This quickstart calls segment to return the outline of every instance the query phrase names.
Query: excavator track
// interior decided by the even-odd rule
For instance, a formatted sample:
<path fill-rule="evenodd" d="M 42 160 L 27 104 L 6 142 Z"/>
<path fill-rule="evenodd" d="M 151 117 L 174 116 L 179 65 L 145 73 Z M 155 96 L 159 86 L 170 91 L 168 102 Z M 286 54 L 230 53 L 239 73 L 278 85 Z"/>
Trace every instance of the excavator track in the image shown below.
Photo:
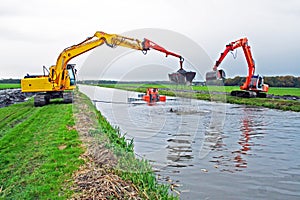
<path fill-rule="evenodd" d="M 72 103 L 73 101 L 73 93 L 71 92 L 64 92 L 63 95 L 63 99 L 64 103 Z"/>
<path fill-rule="evenodd" d="M 48 104 L 49 104 L 51 98 L 52 99 L 59 98 L 63 98 L 63 102 L 66 103 L 72 103 L 73 101 L 73 92 L 62 92 L 64 93 L 58 92 L 54 92 L 50 93 L 39 93 L 34 96 L 34 106 L 39 107 L 44 106 Z"/>
<path fill-rule="evenodd" d="M 253 98 L 257 97 L 257 93 L 253 91 L 246 91 L 240 90 L 242 91 L 233 91 L 231 92 L 231 96 L 241 97 L 246 98 Z"/>
<path fill-rule="evenodd" d="M 35 95 L 34 98 L 34 106 L 39 107 L 39 106 L 43 106 L 49 103 L 50 99 L 50 98 L 47 94 L 41 93 L 39 93 Z"/>

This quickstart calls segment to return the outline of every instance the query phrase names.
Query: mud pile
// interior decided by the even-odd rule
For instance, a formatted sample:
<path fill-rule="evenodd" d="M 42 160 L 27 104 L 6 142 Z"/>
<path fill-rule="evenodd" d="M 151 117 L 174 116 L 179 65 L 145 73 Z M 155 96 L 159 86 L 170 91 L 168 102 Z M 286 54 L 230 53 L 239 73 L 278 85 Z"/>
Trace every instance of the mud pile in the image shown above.
<path fill-rule="evenodd" d="M 281 96 L 272 94 L 267 94 L 267 98 L 279 99 L 290 100 L 295 100 L 300 101 L 300 97 L 299 96 L 285 95 Z"/>
<path fill-rule="evenodd" d="M 31 93 L 23 93 L 22 94 L 21 89 L 7 89 L 3 90 L 0 90 L 0 108 L 5 107 L 18 102 L 22 102 L 26 101 L 28 97 L 33 96 L 33 94 Z"/>

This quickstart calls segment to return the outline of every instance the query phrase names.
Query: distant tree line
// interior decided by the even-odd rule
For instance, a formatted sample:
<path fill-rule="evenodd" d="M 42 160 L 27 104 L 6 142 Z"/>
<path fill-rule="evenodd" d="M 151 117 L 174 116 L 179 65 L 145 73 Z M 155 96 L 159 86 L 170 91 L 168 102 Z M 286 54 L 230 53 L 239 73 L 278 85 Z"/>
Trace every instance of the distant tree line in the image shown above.
<path fill-rule="evenodd" d="M 0 79 L 0 83 L 4 83 L 7 84 L 13 83 L 20 84 L 21 80 L 19 79 L 15 79 L 9 78 L 11 79 Z"/>
<path fill-rule="evenodd" d="M 265 77 L 265 83 L 266 83 L 273 87 L 295 87 L 300 88 L 300 77 L 288 76 L 277 76 L 275 77 Z"/>
<path fill-rule="evenodd" d="M 300 88 L 300 77 L 288 76 L 276 76 L 274 77 L 264 77 L 264 83 L 268 84 L 271 87 L 295 87 Z M 239 86 L 244 84 L 246 78 L 244 77 L 237 76 L 233 78 L 228 78 L 224 80 L 224 85 L 227 86 Z"/>
<path fill-rule="evenodd" d="M 264 83 L 268 84 L 271 87 L 295 87 L 300 88 L 300 77 L 288 76 L 274 76 L 272 77 L 264 77 Z M 228 78 L 224 79 L 224 85 L 227 86 L 239 86 L 244 84 L 246 78 L 244 77 L 237 76 L 233 78 Z M 111 80 L 85 80 L 83 81 L 79 81 L 79 83 L 94 84 L 115 84 L 117 83 L 120 84 L 124 82 L 120 82 Z M 9 78 L 11 79 L 0 79 L 0 83 L 15 83 L 19 84 L 21 80 L 19 79 L 15 79 Z M 146 83 L 142 81 L 141 81 L 137 81 L 134 83 Z M 169 82 L 165 81 L 160 82 L 166 84 Z M 215 83 L 215 85 L 220 85 L 216 83 Z M 127 83 L 129 82 L 125 82 L 123 83 Z"/>
<path fill-rule="evenodd" d="M 108 80 L 81 80 L 76 82 L 79 84 L 90 84 L 94 85 L 99 84 L 116 84 L 117 82 L 118 81 Z"/>

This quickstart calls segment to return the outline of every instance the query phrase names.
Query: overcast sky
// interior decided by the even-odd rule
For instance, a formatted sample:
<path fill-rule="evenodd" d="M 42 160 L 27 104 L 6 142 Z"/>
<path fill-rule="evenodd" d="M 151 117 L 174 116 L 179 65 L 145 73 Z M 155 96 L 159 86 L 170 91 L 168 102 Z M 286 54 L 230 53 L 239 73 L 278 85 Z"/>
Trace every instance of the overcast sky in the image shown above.
<path fill-rule="evenodd" d="M 300 67 L 299 63 L 300 53 L 300 0 L 249 0 L 245 1 L 241 0 L 153 0 L 149 1 L 133 0 L 118 0 L 112 1 L 90 0 L 2 0 L 0 6 L 0 27 L 1 69 L 0 78 L 22 78 L 26 73 L 33 74 L 42 74 L 42 66 L 49 67 L 54 64 L 60 52 L 67 47 L 80 42 L 97 31 L 121 34 L 135 29 L 152 28 L 164 29 L 176 32 L 185 36 L 201 46 L 213 62 L 217 59 L 227 43 L 243 37 L 248 37 L 249 41 L 256 64 L 256 72 L 265 76 L 278 75 L 291 75 L 300 76 Z M 229 54 L 221 65 L 227 73 L 228 78 L 238 75 L 245 76 L 247 71 L 243 53 L 240 48 L 237 52 L 238 58 L 234 59 Z M 91 52 L 71 60 L 80 68 Z"/>

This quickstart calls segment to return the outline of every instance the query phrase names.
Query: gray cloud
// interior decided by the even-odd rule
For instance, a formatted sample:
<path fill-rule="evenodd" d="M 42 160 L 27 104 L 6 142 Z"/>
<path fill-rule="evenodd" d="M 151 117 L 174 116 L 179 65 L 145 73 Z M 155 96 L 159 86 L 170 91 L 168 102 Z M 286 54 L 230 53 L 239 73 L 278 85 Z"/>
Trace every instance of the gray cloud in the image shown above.
<path fill-rule="evenodd" d="M 154 0 L 141 3 L 137 0 L 122 1 L 118 0 L 114 2 L 93 0 L 88 2 L 82 1 L 71 1 L 47 0 L 43 1 L 33 0 L 24 1 L 20 0 L 1 1 L 0 14 L 0 42 L 2 46 L 1 61 L 6 64 L 1 66 L 0 78 L 7 77 L 22 77 L 25 71 L 24 62 L 27 66 L 25 70 L 30 72 L 41 71 L 36 66 L 44 65 L 49 66 L 54 63 L 61 50 L 67 47 L 78 43 L 98 30 L 110 33 L 123 33 L 130 30 L 145 28 L 160 28 L 174 31 L 188 37 L 200 45 L 213 61 L 217 58 L 227 43 L 247 35 L 252 48 L 259 72 L 264 75 L 279 75 L 290 74 L 299 75 L 298 59 L 300 42 L 299 38 L 300 32 L 300 0 L 288 0 L 284 1 L 278 0 L 254 0 L 250 1 L 240 0 L 228 0 L 224 1 L 214 0 L 186 0 L 164 1 Z M 223 63 L 228 75 L 245 75 L 246 65 L 241 51 L 238 49 L 239 57 L 236 61 L 226 57 Z M 84 64 L 84 55 L 74 61 Z M 181 41 L 175 38 L 174 41 L 185 48 L 189 48 L 180 43 Z M 8 59 L 17 55 L 24 59 Z M 33 43 L 40 48 L 31 48 Z M 193 54 L 187 50 L 187 54 Z M 183 55 L 187 57 L 192 55 Z"/>

